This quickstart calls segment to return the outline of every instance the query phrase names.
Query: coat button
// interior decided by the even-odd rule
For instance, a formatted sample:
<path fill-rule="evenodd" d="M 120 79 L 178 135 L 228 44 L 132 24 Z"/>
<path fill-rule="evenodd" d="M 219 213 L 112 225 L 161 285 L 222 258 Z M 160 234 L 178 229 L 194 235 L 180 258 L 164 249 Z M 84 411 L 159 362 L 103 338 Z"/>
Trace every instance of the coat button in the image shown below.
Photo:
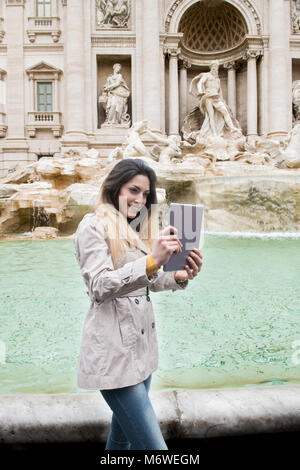
<path fill-rule="evenodd" d="M 137 304 L 139 304 L 139 301 L 136 297 L 135 302 Z"/>
<path fill-rule="evenodd" d="M 147 295 L 146 299 L 147 297 L 147 301 L 150 301 L 150 296 Z"/>
<path fill-rule="evenodd" d="M 155 327 L 155 323 L 153 321 L 152 326 L 153 329 Z"/>
<path fill-rule="evenodd" d="M 143 330 L 142 328 L 141 333 L 144 334 L 144 329 Z"/>

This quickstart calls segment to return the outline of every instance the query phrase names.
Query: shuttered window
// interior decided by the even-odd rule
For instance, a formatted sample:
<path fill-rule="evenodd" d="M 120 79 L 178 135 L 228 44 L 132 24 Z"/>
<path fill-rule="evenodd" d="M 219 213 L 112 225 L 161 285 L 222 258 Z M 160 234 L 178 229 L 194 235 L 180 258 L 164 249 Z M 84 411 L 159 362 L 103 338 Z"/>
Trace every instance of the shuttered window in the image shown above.
<path fill-rule="evenodd" d="M 52 110 L 52 82 L 37 82 L 37 110 L 41 112 L 43 111 L 46 112 L 51 112 Z"/>
<path fill-rule="evenodd" d="M 39 17 L 50 17 L 52 16 L 51 7 L 51 1 L 53 0 L 36 0 L 36 16 Z"/>

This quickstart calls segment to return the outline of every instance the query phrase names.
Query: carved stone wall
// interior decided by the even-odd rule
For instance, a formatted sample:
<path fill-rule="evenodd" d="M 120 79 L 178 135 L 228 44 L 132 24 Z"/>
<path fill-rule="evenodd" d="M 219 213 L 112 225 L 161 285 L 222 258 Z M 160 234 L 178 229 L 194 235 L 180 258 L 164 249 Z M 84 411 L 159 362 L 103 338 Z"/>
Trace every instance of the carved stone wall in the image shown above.
<path fill-rule="evenodd" d="M 300 1 L 298 0 L 290 0 L 291 21 L 291 32 L 294 34 L 300 34 Z"/>
<path fill-rule="evenodd" d="M 131 0 L 95 0 L 96 14 L 96 27 L 99 29 L 128 29 L 130 25 L 131 9 Z"/>

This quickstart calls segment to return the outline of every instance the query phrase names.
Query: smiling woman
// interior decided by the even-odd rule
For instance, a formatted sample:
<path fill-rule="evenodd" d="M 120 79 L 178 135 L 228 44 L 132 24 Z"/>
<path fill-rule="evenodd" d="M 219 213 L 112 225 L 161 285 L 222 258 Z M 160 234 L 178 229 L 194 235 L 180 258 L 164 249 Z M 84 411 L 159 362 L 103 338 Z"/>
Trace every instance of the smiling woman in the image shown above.
<path fill-rule="evenodd" d="M 130 218 L 134 218 L 141 209 L 146 203 L 148 195 L 150 195 L 150 191 L 149 178 L 144 175 L 136 175 L 128 182 L 123 185 L 120 190 L 119 195 L 119 207 L 126 217 Z"/>
<path fill-rule="evenodd" d="M 107 176 L 102 185 L 98 203 L 93 214 L 86 214 L 78 226 L 74 239 L 76 256 L 92 302 L 84 323 L 78 371 L 78 386 L 85 389 L 99 390 L 113 412 L 110 432 L 106 446 L 107 450 L 129 449 L 131 444 L 135 450 L 158 449 L 166 450 L 167 448 L 151 403 L 148 396 L 152 375 L 158 366 L 158 345 L 153 307 L 148 290 L 156 291 L 185 289 L 188 283 L 199 271 L 202 263 L 200 256 L 195 254 L 194 269 L 189 268 L 184 271 L 186 278 L 178 284 L 173 272 L 166 272 L 158 270 L 169 260 L 172 253 L 181 251 L 181 244 L 177 236 L 177 229 L 171 226 L 167 227 L 158 234 L 152 231 L 156 215 L 157 201 L 155 185 L 156 177 L 154 171 L 141 160 L 132 158 L 119 161 Z M 130 221 L 138 218 L 139 230 L 135 231 Z"/>

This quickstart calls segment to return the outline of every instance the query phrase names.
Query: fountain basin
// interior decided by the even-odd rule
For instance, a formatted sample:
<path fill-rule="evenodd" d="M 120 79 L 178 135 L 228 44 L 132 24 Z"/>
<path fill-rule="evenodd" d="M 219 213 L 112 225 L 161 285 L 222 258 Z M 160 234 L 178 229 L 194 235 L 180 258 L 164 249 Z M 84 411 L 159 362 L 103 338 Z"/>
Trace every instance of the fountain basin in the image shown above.
<path fill-rule="evenodd" d="M 300 431 L 300 385 L 286 386 L 220 389 L 157 391 L 150 391 L 149 395 L 165 440 L 174 439 L 189 439 L 228 436 L 247 434 L 296 431 Z M 46 394 L 24 395 L 0 395 L 0 442 L 6 444 L 29 443 L 98 442 L 105 442 L 108 435 L 112 412 L 99 392 L 84 394 Z"/>

